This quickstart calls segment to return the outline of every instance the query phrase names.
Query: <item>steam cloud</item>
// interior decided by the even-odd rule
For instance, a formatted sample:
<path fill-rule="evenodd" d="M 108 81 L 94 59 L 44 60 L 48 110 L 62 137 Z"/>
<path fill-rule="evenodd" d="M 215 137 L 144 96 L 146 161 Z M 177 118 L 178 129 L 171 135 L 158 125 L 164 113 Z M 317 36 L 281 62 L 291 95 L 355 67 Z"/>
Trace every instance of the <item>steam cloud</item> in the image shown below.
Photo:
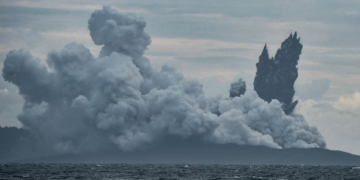
<path fill-rule="evenodd" d="M 297 114 L 286 115 L 282 109 L 283 105 L 277 100 L 262 100 L 254 90 L 248 90 L 244 93 L 246 83 L 241 80 L 231 86 L 235 89 L 233 98 L 205 98 L 202 87 L 197 81 L 185 79 L 182 75 L 173 68 L 164 65 L 160 71 L 153 70 L 148 59 L 142 56 L 152 39 L 144 30 L 146 24 L 144 20 L 133 16 L 120 14 L 109 7 L 105 7 L 101 10 L 96 10 L 88 21 L 90 34 L 95 44 L 103 46 L 99 58 L 94 58 L 88 49 L 82 45 L 74 43 L 67 44 L 60 52 L 54 51 L 49 53 L 46 62 L 34 57 L 29 52 L 22 50 L 13 50 L 8 54 L 4 63 L 3 74 L 4 79 L 18 86 L 20 93 L 25 100 L 23 111 L 18 117 L 25 127 L 32 131 L 57 150 L 63 152 L 73 152 L 94 151 L 116 145 L 120 149 L 125 151 L 143 147 L 145 145 L 169 136 L 179 137 L 185 139 L 200 136 L 203 140 L 221 144 L 226 143 L 234 143 L 242 145 L 261 145 L 276 148 L 289 148 L 293 147 L 306 148 L 325 147 L 325 141 L 316 128 L 309 126 L 302 116 Z M 258 78 L 279 78 L 287 73 L 274 76 L 260 75 L 262 68 L 269 68 L 260 64 L 256 82 L 264 81 Z M 279 50 L 278 55 L 275 59 L 282 63 L 281 55 L 285 56 L 285 50 Z M 288 105 L 290 101 L 285 92 L 286 99 L 276 98 Z M 259 91 L 259 83 L 255 83 L 259 96 L 263 97 L 263 91 Z M 291 78 L 297 77 L 297 73 L 292 74 Z M 293 42 L 296 35 L 288 42 Z M 262 56 L 267 56 L 265 49 Z M 274 65 L 270 67 L 279 68 Z"/>

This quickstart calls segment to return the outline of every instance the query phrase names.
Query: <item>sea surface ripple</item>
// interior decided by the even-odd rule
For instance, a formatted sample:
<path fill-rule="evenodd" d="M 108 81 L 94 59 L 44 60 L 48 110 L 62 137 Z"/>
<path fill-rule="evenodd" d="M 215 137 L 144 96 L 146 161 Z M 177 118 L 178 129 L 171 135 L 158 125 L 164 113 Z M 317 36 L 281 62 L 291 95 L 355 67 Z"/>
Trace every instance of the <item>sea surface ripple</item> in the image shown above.
<path fill-rule="evenodd" d="M 0 180 L 18 180 L 22 179 L 29 180 L 40 180 L 44 179 L 49 180 L 69 179 L 120 180 L 136 179 L 153 180 L 213 180 L 228 179 L 251 180 L 340 180 L 360 180 L 360 168 L 349 166 L 299 166 L 277 165 L 197 165 L 191 164 L 187 165 L 183 164 L 0 164 Z"/>

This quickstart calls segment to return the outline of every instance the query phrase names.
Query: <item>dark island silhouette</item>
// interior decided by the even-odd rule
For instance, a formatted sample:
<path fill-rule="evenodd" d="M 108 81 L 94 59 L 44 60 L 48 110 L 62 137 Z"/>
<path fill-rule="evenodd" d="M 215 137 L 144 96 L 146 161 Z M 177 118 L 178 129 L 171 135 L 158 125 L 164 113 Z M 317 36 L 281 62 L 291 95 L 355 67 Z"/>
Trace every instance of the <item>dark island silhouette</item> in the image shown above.
<path fill-rule="evenodd" d="M 351 165 L 356 166 L 360 165 L 360 156 L 344 152 L 318 148 L 304 149 L 299 148 L 277 149 L 260 146 L 251 146 L 232 144 L 216 144 L 204 141 L 199 138 L 187 139 L 181 139 L 174 137 L 169 137 L 144 148 L 127 152 L 120 151 L 116 148 L 100 152 L 88 153 L 58 154 L 53 154 L 49 151 L 45 150 L 41 143 L 30 137 L 29 132 L 23 129 L 13 128 L 0 128 L 1 137 L 0 156 L 0 163 L 138 163 L 165 164 L 169 163 L 192 164 L 240 164 L 247 165 L 252 164 L 257 165 L 261 164 L 282 165 Z"/>

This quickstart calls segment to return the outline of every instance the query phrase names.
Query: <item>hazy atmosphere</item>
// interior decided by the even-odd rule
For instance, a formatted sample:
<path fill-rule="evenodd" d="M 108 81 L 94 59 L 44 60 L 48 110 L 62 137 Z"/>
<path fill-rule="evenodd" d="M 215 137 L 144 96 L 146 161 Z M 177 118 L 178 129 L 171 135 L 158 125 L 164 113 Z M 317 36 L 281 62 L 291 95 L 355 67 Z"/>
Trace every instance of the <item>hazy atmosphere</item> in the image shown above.
<path fill-rule="evenodd" d="M 24 127 L 34 130 L 44 137 L 44 141 L 60 152 L 76 152 L 91 151 L 114 146 L 123 151 L 129 151 L 158 141 L 168 135 L 188 139 L 200 137 L 206 141 L 218 144 L 260 145 L 273 148 L 326 148 L 360 155 L 360 91 L 360 45 L 358 35 L 360 23 L 360 1 L 301 1 L 297 2 L 279 1 L 169 1 L 81 1 L 20 1 L 1 0 L 0 5 L 0 59 L 4 77 L 0 79 L 0 127 Z M 269 58 L 282 59 L 275 56 L 283 42 L 291 42 L 301 53 L 297 66 L 292 66 L 296 74 L 295 95 L 282 101 L 267 101 L 257 88 L 263 89 L 263 85 L 254 83 L 260 54 L 265 58 L 267 48 Z"/>

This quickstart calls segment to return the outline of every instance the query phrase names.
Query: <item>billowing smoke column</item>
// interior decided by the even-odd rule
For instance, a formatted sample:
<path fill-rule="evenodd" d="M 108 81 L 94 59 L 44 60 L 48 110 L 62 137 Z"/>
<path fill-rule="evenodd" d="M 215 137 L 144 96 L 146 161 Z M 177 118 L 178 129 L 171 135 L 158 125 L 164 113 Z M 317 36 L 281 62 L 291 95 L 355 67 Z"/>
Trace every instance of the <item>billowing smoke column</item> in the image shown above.
<path fill-rule="evenodd" d="M 40 137 L 55 149 L 61 152 L 74 152 L 95 151 L 115 146 L 122 150 L 126 151 L 135 149 L 170 136 L 184 139 L 197 138 L 220 144 L 229 143 L 234 143 L 242 145 L 260 145 L 277 148 L 301 147 L 299 148 L 325 147 L 325 142 L 323 138 L 315 127 L 310 127 L 301 115 L 287 116 L 282 109 L 282 104 L 275 99 L 269 103 L 263 100 L 253 91 L 248 91 L 240 97 L 207 99 L 204 95 L 201 84 L 193 80 L 187 80 L 173 68 L 164 65 L 160 71 L 152 69 L 150 61 L 142 55 L 152 40 L 144 31 L 146 24 L 144 20 L 130 15 L 123 15 L 108 7 L 93 12 L 89 21 L 90 34 L 96 45 L 104 45 L 99 58 L 95 58 L 85 46 L 74 43 L 67 44 L 60 52 L 54 51 L 49 53 L 46 62 L 34 57 L 29 52 L 22 50 L 13 50 L 8 54 L 4 63 L 3 74 L 4 79 L 18 86 L 20 93 L 24 98 L 25 102 L 22 113 L 18 117 L 24 126 Z"/>
<path fill-rule="evenodd" d="M 300 54 L 301 54 L 302 46 L 300 43 L 300 38 L 297 38 L 297 34 L 296 31 L 294 35 L 291 34 L 281 45 L 281 48 L 276 52 L 275 58 L 270 59 L 266 45 L 265 45 L 262 53 L 259 58 L 259 62 L 256 64 L 257 68 L 256 76 L 254 82 L 254 90 L 258 93 L 259 97 L 263 99 L 268 102 L 271 102 L 271 100 L 276 99 L 282 103 L 283 103 L 283 108 L 286 114 L 292 113 L 298 101 L 293 102 L 293 97 L 295 93 L 294 84 L 298 76 L 297 66 Z"/>
<path fill-rule="evenodd" d="M 230 95 L 231 98 L 238 96 L 240 96 L 244 94 L 246 90 L 246 85 L 245 81 L 244 81 L 240 78 L 238 81 L 231 83 L 230 90 L 229 89 Z"/>

